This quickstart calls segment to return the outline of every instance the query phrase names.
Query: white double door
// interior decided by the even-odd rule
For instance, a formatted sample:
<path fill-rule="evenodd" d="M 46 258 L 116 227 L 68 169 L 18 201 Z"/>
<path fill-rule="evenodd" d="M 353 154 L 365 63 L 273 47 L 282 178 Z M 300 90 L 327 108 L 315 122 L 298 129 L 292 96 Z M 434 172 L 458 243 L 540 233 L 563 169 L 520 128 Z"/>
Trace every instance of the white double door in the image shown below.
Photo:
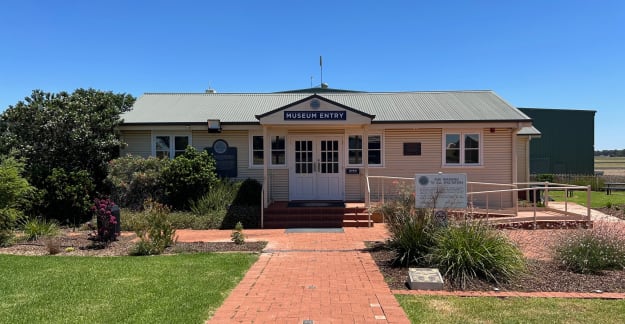
<path fill-rule="evenodd" d="M 289 177 L 289 192 L 290 200 L 344 200 L 344 177 L 342 167 L 342 138 L 339 137 L 301 136 L 290 138 L 288 154 L 290 154 Z"/>

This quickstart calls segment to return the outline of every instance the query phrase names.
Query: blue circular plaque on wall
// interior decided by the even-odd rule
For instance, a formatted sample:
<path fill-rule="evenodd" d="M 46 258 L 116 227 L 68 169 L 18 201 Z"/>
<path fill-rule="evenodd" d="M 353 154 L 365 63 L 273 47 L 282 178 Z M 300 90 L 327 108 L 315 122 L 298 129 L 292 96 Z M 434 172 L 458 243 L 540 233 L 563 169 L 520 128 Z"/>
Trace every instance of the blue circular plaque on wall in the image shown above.
<path fill-rule="evenodd" d="M 319 100 L 315 99 L 313 99 L 312 101 L 311 99 L 310 106 L 311 108 L 316 109 L 320 107 L 320 103 Z"/>
<path fill-rule="evenodd" d="M 217 139 L 213 144 L 213 149 L 215 153 L 221 154 L 225 153 L 228 149 L 228 144 L 223 140 L 221 139 Z"/>

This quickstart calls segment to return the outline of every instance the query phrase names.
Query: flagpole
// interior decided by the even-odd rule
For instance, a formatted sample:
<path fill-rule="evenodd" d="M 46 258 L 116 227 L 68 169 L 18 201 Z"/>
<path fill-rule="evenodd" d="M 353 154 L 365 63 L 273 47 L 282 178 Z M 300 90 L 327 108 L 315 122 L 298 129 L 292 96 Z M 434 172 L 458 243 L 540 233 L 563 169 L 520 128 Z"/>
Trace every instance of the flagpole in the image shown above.
<path fill-rule="evenodd" d="M 320 69 L 321 79 L 320 77 L 321 82 L 320 87 L 323 83 L 323 72 L 322 61 L 322 57 L 321 55 L 319 61 L 320 65 Z"/>

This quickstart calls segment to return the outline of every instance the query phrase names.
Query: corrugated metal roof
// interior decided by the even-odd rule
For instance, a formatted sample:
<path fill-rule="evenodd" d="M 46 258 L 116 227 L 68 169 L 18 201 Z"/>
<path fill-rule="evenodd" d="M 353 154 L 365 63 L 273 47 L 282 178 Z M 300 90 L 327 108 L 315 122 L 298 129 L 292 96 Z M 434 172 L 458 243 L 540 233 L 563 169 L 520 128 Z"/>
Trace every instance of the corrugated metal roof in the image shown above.
<path fill-rule="evenodd" d="M 538 129 L 533 126 L 529 126 L 531 127 L 525 127 L 521 128 L 517 134 L 517 135 L 522 136 L 540 136 L 541 134 L 541 133 Z"/>
<path fill-rule="evenodd" d="M 373 93 L 359 92 L 337 93 L 324 93 L 318 95 L 367 114 L 376 116 L 373 122 L 408 122 L 465 121 L 527 121 L 531 119 L 491 91 L 434 91 L 432 92 L 405 92 Z M 158 123 L 193 123 L 204 122 L 208 119 L 219 119 L 224 123 L 241 123 L 258 122 L 255 116 L 283 107 L 293 102 L 307 98 L 314 93 L 244 93 L 240 94 L 228 93 L 147 93 L 137 99 L 132 110 L 122 115 L 125 124 Z"/>

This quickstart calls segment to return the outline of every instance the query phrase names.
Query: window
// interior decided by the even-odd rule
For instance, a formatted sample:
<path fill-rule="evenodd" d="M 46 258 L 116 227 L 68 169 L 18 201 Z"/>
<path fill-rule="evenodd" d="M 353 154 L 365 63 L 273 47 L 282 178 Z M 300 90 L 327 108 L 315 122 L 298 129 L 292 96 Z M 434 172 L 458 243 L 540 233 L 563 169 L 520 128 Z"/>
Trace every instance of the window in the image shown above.
<path fill-rule="evenodd" d="M 359 165 L 363 164 L 363 144 L 362 135 L 350 135 L 348 138 L 348 164 Z M 382 165 L 382 159 L 381 135 L 370 135 L 367 140 L 368 158 L 367 156 L 369 165 Z"/>
<path fill-rule="evenodd" d="M 447 133 L 445 136 L 445 164 L 450 165 L 478 165 L 481 163 L 480 158 L 480 133 Z"/>
<path fill-rule="evenodd" d="M 185 152 L 186 147 L 190 145 L 190 136 L 184 135 L 177 136 L 171 135 L 161 135 L 155 136 L 154 143 L 155 143 L 154 152 L 155 156 L 159 158 L 168 158 L 175 157 L 180 155 Z"/>
<path fill-rule="evenodd" d="M 285 136 L 272 136 L 271 139 L 271 165 L 286 165 L 286 145 Z M 263 136 L 257 135 L 252 136 L 252 146 L 251 144 L 252 152 L 252 166 L 262 166 L 264 161 L 264 143 Z"/>
<path fill-rule="evenodd" d="M 368 136 L 368 161 L 369 165 L 381 165 L 382 158 L 381 149 L 381 136 L 379 135 L 375 135 L 373 136 Z"/>
<path fill-rule="evenodd" d="M 285 136 L 273 136 L 271 144 L 272 149 L 271 154 L 272 158 L 271 165 L 285 165 L 285 159 L 286 155 L 285 146 Z"/>
<path fill-rule="evenodd" d="M 348 138 L 348 164 L 362 164 L 362 135 L 350 135 Z"/>
<path fill-rule="evenodd" d="M 263 145 L 263 136 L 252 136 L 252 164 L 257 166 L 259 165 L 263 165 L 264 156 Z"/>

